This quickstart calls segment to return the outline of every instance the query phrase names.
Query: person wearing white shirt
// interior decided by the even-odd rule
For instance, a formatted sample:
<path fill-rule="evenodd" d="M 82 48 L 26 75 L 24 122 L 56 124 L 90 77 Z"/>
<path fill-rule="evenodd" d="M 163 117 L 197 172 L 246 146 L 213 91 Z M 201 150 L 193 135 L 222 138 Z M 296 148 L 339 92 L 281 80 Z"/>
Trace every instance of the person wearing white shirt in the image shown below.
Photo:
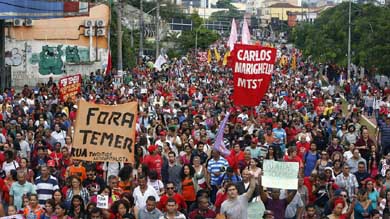
<path fill-rule="evenodd" d="M 151 196 L 155 197 L 156 201 L 159 202 L 160 198 L 156 191 L 153 187 L 147 185 L 147 180 L 145 175 L 139 175 L 138 178 L 138 184 L 139 184 L 134 190 L 133 194 L 135 206 L 139 209 L 143 208 L 146 206 L 146 202 L 148 197 Z"/>
<path fill-rule="evenodd" d="M 17 132 L 19 133 L 16 133 L 16 139 L 18 142 L 20 146 L 21 151 L 20 151 L 22 159 L 23 158 L 28 158 L 26 159 L 30 160 L 30 155 L 31 149 L 27 141 L 23 140 L 23 134 L 21 132 Z"/>

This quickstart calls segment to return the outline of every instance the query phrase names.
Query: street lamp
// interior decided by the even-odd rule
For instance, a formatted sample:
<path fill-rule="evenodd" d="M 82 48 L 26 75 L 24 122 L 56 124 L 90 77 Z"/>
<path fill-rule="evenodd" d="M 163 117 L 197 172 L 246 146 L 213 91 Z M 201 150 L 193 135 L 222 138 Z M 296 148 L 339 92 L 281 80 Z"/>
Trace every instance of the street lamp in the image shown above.
<path fill-rule="evenodd" d="M 348 52 L 347 75 L 347 80 L 350 79 L 351 73 L 351 0 L 349 0 L 349 9 L 348 26 Z"/>
<path fill-rule="evenodd" d="M 149 14 L 155 10 L 156 10 L 156 59 L 158 58 L 160 50 L 159 48 L 160 46 L 160 27 L 159 23 L 160 19 L 160 7 L 164 7 L 168 5 L 164 4 L 160 4 L 159 0 L 157 0 L 157 6 L 145 13 L 148 14 Z M 143 9 L 143 3 L 142 5 L 143 0 L 140 0 L 140 49 L 139 54 L 142 58 L 143 52 Z"/>
<path fill-rule="evenodd" d="M 198 47 L 197 43 L 198 39 L 198 31 L 202 28 L 200 27 L 207 25 L 204 23 L 200 25 L 195 31 L 196 35 L 195 40 L 195 56 L 197 53 L 198 48 L 196 47 Z"/>

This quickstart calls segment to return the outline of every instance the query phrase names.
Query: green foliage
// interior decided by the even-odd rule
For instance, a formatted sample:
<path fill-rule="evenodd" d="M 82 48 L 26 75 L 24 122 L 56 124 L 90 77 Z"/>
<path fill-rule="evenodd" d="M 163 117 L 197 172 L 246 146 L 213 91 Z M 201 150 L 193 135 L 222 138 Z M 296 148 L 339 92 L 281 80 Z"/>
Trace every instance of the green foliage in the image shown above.
<path fill-rule="evenodd" d="M 130 45 L 131 45 L 131 31 L 126 28 L 122 25 L 122 33 L 123 31 L 122 40 L 122 51 L 123 69 L 130 68 L 134 67 L 136 63 L 137 52 L 135 48 L 138 48 L 139 42 L 139 32 L 135 31 L 133 34 L 134 41 L 134 45 L 133 49 Z M 117 14 L 114 9 L 113 11 L 112 9 L 112 18 L 111 16 L 112 21 L 110 27 L 110 45 L 113 67 L 116 68 L 117 60 L 117 21 L 116 23 L 117 18 Z"/>
<path fill-rule="evenodd" d="M 390 11 L 389 7 L 380 7 L 369 4 L 362 5 L 352 4 L 352 8 L 351 19 L 352 23 L 351 30 L 351 57 L 353 63 L 368 68 L 377 67 L 380 72 L 390 74 L 390 62 L 388 62 L 390 55 L 390 23 Z M 329 61 L 341 65 L 347 66 L 348 30 L 348 3 L 342 3 L 336 7 L 326 10 L 317 18 L 313 24 L 306 23 L 300 24 L 292 30 L 292 35 L 293 41 L 298 48 L 303 49 L 304 55 L 312 55 L 313 59 L 319 62 Z"/>
<path fill-rule="evenodd" d="M 203 28 L 199 29 L 198 28 L 197 39 L 197 44 L 198 48 L 203 48 L 203 49 L 207 48 L 210 44 L 214 43 L 215 41 L 219 39 L 219 35 L 215 32 L 214 31 Z M 196 32 L 194 31 L 184 31 L 180 37 L 179 39 L 180 41 L 180 46 L 182 50 L 187 50 L 195 47 Z"/>

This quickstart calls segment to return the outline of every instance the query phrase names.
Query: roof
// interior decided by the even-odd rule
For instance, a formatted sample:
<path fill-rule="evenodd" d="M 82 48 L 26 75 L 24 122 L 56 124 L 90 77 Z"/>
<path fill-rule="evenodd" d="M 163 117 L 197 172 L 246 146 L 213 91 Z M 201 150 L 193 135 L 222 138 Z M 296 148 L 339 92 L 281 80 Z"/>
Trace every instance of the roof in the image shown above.
<path fill-rule="evenodd" d="M 273 8 L 302 8 L 298 6 L 297 6 L 287 3 L 278 3 L 274 4 L 268 7 Z"/>

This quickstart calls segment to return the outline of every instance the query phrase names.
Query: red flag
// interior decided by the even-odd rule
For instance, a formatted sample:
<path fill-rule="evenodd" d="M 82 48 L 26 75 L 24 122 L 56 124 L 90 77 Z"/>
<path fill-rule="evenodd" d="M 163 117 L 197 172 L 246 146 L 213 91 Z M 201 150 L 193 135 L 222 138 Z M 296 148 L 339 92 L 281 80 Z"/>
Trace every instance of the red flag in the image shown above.
<path fill-rule="evenodd" d="M 106 73 L 107 75 L 110 71 L 111 73 L 112 65 L 111 52 L 109 49 L 108 56 L 108 61 L 106 69 Z"/>
<path fill-rule="evenodd" d="M 271 79 L 276 58 L 276 49 L 272 48 L 258 46 L 252 45 L 236 44 L 231 55 L 234 83 L 234 89 L 233 96 L 234 104 L 240 106 L 257 106 L 267 91 Z"/>

